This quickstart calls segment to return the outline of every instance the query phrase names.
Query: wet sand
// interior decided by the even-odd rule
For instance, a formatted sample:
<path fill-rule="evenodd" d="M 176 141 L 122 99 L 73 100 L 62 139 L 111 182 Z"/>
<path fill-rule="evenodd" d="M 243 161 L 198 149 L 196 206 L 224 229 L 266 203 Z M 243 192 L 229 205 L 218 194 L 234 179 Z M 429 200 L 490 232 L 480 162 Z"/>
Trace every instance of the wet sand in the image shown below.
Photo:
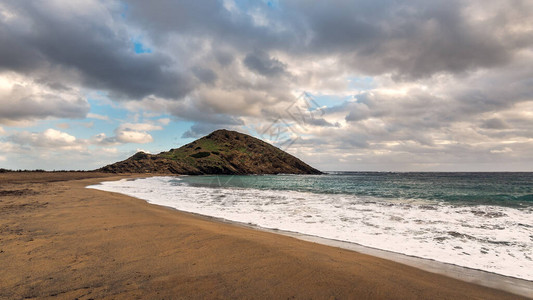
<path fill-rule="evenodd" d="M 105 173 L 0 173 L 0 299 L 36 298 L 95 299 L 103 298 L 124 299 L 188 299 L 211 298 L 305 299 L 521 299 L 515 295 L 425 271 L 399 263 L 368 255 L 235 225 L 150 204 L 128 196 L 84 188 L 104 180 L 117 180 L 129 175 L 113 176 Z"/>

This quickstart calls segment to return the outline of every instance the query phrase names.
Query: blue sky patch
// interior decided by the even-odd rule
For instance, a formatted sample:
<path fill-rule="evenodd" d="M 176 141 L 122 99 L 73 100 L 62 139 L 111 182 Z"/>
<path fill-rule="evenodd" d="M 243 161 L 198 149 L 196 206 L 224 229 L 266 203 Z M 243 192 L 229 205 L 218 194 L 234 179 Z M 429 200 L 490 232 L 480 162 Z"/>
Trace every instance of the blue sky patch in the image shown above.
<path fill-rule="evenodd" d="M 136 54 L 151 53 L 152 53 L 152 50 L 149 48 L 145 47 L 143 43 L 141 41 L 137 40 L 133 39 L 135 40 L 132 40 L 133 45 L 133 49 Z"/>

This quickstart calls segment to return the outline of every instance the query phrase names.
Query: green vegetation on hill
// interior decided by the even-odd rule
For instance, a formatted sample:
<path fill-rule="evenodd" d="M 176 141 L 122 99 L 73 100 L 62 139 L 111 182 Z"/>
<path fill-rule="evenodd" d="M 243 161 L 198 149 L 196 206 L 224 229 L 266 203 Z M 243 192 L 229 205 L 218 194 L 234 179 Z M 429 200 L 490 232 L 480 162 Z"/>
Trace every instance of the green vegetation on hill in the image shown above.
<path fill-rule="evenodd" d="M 139 152 L 126 160 L 101 168 L 100 171 L 120 173 L 146 173 L 205 174 L 277 174 L 281 173 L 294 174 L 320 174 L 321 172 L 311 167 L 295 157 L 265 142 L 251 136 L 233 131 L 223 130 L 218 130 L 206 136 L 179 148 L 155 155 Z"/>

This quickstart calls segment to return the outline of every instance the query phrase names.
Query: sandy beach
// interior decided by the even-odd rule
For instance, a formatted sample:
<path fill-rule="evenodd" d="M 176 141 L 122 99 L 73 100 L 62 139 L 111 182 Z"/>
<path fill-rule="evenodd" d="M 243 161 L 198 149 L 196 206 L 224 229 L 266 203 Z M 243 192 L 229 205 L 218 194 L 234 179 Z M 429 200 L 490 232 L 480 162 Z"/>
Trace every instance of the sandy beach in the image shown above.
<path fill-rule="evenodd" d="M 377 257 L 226 223 L 203 217 L 149 204 L 142 200 L 123 195 L 84 188 L 104 180 L 117 180 L 121 178 L 145 176 L 74 172 L 70 173 L 0 173 L 0 299 L 38 298 L 91 299 L 109 298 L 121 299 L 388 299 L 521 299 L 520 296 L 443 276 Z"/>

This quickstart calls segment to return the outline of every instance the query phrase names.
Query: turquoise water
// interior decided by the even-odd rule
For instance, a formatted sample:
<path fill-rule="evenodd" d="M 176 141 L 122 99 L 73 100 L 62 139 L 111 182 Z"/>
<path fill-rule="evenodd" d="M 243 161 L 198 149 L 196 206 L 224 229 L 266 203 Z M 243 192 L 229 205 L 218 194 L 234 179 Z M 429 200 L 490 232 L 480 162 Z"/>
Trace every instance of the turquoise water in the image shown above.
<path fill-rule="evenodd" d="M 181 210 L 257 226 L 347 242 L 486 271 L 533 281 L 533 173 L 370 173 L 366 172 L 348 173 L 337 172 L 325 175 L 210 176 L 182 176 L 156 177 L 103 183 L 93 188 L 122 193 L 143 199 L 151 203 L 171 207 Z"/>
<path fill-rule="evenodd" d="M 392 173 L 370 172 L 337 172 L 325 175 L 302 176 L 294 175 L 235 176 L 188 176 L 180 179 L 193 186 L 214 187 L 229 187 L 306 192 L 326 194 L 348 194 L 358 196 L 371 196 L 381 200 L 394 199 L 424 200 L 448 202 L 458 205 L 493 205 L 513 207 L 533 206 L 533 173 Z"/>

